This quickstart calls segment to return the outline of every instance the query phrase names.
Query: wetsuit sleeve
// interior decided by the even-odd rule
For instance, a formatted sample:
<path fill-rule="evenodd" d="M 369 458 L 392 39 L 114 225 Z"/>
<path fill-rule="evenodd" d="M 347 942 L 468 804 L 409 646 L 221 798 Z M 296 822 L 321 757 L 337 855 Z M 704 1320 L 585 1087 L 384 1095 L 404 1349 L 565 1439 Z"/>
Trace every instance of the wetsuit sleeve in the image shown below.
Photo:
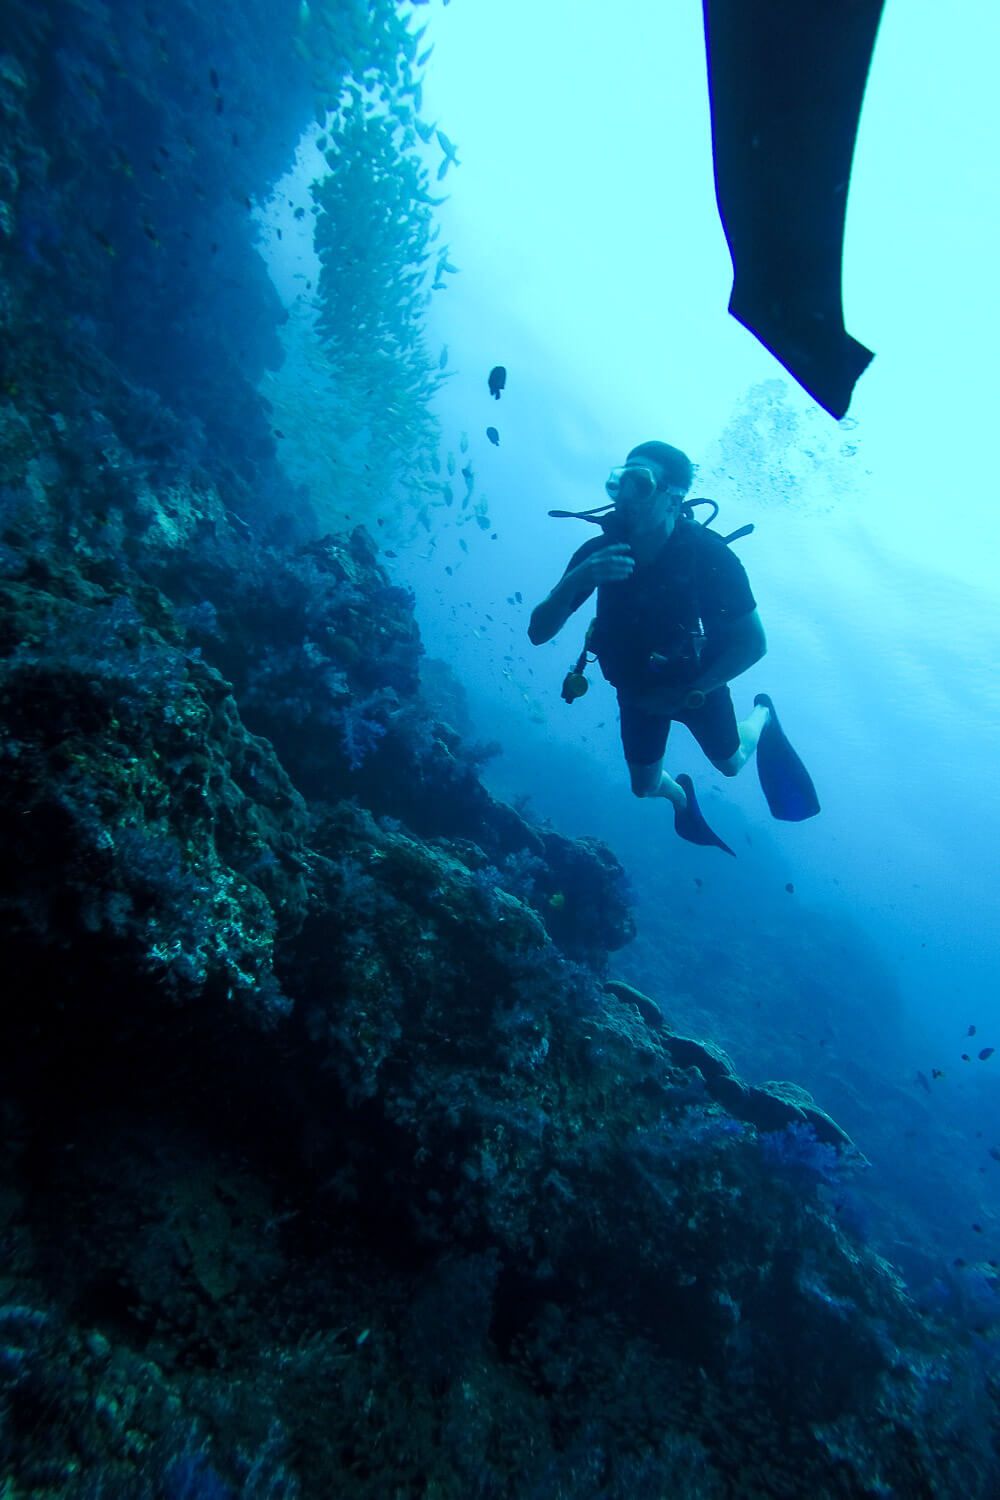
<path fill-rule="evenodd" d="M 757 608 L 746 571 L 736 554 L 716 535 L 705 532 L 704 537 L 711 540 L 701 567 L 701 614 L 706 633 L 748 613 Z"/>

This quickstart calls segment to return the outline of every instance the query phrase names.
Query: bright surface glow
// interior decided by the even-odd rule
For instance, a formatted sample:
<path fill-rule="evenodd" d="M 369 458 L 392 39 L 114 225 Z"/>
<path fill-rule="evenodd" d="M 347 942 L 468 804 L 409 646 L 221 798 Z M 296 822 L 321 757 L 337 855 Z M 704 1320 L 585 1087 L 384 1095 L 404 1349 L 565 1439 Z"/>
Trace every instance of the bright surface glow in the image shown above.
<path fill-rule="evenodd" d="M 1000 587 L 1000 489 L 995 474 L 998 313 L 993 263 L 1000 140 L 993 73 L 1000 50 L 1000 7 L 970 0 L 956 22 L 930 0 L 888 0 L 868 89 L 852 180 L 844 277 L 847 329 L 877 352 L 842 425 L 823 414 L 726 310 L 732 271 L 714 200 L 701 6 L 645 0 L 610 8 L 590 0 L 460 0 L 418 12 L 436 46 L 424 80 L 424 113 L 457 143 L 461 165 L 444 179 L 443 237 L 461 270 L 432 301 L 430 338 L 448 346 L 451 379 L 439 402 L 446 448 L 456 453 L 462 431 L 498 537 L 445 524 L 435 550 L 413 547 L 394 564 L 415 589 L 427 649 L 449 660 L 469 687 L 481 727 L 508 746 L 524 791 L 541 794 L 553 756 L 601 778 L 601 834 L 646 839 L 668 885 L 701 869 L 731 910 L 757 898 L 778 864 L 805 904 L 855 917 L 888 960 L 922 1029 L 952 1045 L 955 1003 L 1000 1031 L 1000 941 L 995 913 L 1000 832 Z M 691 771 L 723 836 L 740 846 L 740 861 L 718 861 L 671 838 L 665 809 L 629 798 L 610 689 L 601 683 L 569 710 L 558 699 L 562 675 L 581 647 L 586 609 L 547 647 L 533 651 L 525 637 L 527 615 L 589 531 L 544 513 L 600 504 L 606 472 L 634 443 L 654 436 L 682 445 L 701 467 L 695 489 L 721 501 L 723 531 L 754 520 L 757 534 L 740 545 L 769 635 L 769 655 L 733 689 L 741 713 L 759 689 L 771 692 L 822 793 L 823 815 L 802 827 L 771 824 L 752 771 L 721 787 L 683 731 L 675 731 L 666 764 Z M 275 277 L 291 296 L 305 267 L 307 227 L 288 222 Z M 510 382 L 500 404 L 489 400 L 485 375 L 495 362 L 507 365 Z M 752 388 L 767 432 L 746 416 Z M 426 151 L 433 179 L 442 155 L 435 142 Z M 486 424 L 500 428 L 500 448 L 485 441 Z"/>
<path fill-rule="evenodd" d="M 683 445 L 702 466 L 701 487 L 725 500 L 725 529 L 754 518 L 758 534 L 740 545 L 770 634 L 770 656 L 736 688 L 738 708 L 759 687 L 774 693 L 823 791 L 824 816 L 801 829 L 769 826 L 751 772 L 724 794 L 786 856 L 790 874 L 818 902 L 851 907 L 895 965 L 912 1003 L 949 1038 L 958 955 L 964 993 L 1000 1021 L 995 900 L 1000 832 L 998 702 L 1000 490 L 995 475 L 997 304 L 993 264 L 998 146 L 994 72 L 1000 49 L 1000 10 L 983 0 L 963 8 L 960 25 L 929 0 L 887 5 L 869 86 L 852 182 L 844 283 L 848 330 L 877 352 L 856 393 L 846 434 L 787 381 L 786 403 L 800 424 L 795 446 L 820 453 L 810 483 L 796 489 L 766 460 L 726 481 L 714 444 L 749 388 L 784 372 L 726 312 L 731 265 L 714 203 L 701 7 L 651 1 L 615 7 L 561 0 L 505 0 L 503 6 L 458 1 L 431 16 L 436 49 L 424 83 L 425 110 L 458 144 L 462 168 L 449 174 L 444 234 L 462 271 L 434 301 L 431 324 L 458 372 L 441 405 L 449 445 L 467 428 L 501 539 L 479 544 L 450 580 L 414 570 L 429 645 L 454 661 L 495 715 L 500 737 L 538 733 L 540 747 L 567 739 L 604 761 L 618 788 L 624 781 L 608 689 L 565 711 L 557 687 L 586 623 L 576 616 L 555 645 L 533 653 L 522 638 L 527 608 L 551 587 L 583 529 L 544 519 L 547 507 L 598 504 L 605 472 L 633 443 L 655 435 Z M 508 643 L 508 623 L 469 630 L 517 587 L 526 599 Z M 509 366 L 509 389 L 496 407 L 485 394 L 485 373 L 495 361 Z M 701 781 L 710 776 L 680 735 L 675 751 Z M 491 450 L 480 435 L 488 421 L 500 426 L 502 447 Z M 623 821 L 663 810 L 631 806 L 621 790 Z M 725 877 L 753 881 L 751 867 Z"/>

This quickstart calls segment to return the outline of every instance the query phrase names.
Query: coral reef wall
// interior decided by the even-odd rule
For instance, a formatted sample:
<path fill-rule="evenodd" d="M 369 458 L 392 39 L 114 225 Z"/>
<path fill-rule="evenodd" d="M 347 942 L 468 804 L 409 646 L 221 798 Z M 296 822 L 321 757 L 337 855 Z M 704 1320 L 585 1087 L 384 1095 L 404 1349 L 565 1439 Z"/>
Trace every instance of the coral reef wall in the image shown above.
<path fill-rule="evenodd" d="M 5 966 L 0 1038 L 0 1495 L 44 1497 L 406 1496 L 497 1497 L 992 1495 L 993 1395 L 970 1348 L 947 1342 L 851 1222 L 849 1177 L 861 1154 L 806 1092 L 744 1081 L 721 1048 L 672 1025 L 669 993 L 647 994 L 609 978 L 611 958 L 635 933 L 621 868 L 610 849 L 536 825 L 487 793 L 477 774 L 492 747 L 471 744 L 425 701 L 413 599 L 394 583 L 365 527 L 325 536 L 281 470 L 258 376 L 278 354 L 279 307 L 255 250 L 251 203 L 270 190 L 317 111 L 333 136 L 366 91 L 387 111 L 417 107 L 409 6 L 16 4 L 7 7 L 0 72 L 0 384 L 0 882 Z M 348 296 L 347 250 L 317 215 L 328 307 L 330 360 L 353 318 L 379 345 L 376 365 L 417 410 L 430 389 L 419 344 L 420 297 Z M 350 170 L 377 188 L 408 127 L 362 135 Z M 431 225 L 421 205 L 397 250 L 404 272 L 426 256 Z M 426 182 L 399 169 L 418 201 Z"/>

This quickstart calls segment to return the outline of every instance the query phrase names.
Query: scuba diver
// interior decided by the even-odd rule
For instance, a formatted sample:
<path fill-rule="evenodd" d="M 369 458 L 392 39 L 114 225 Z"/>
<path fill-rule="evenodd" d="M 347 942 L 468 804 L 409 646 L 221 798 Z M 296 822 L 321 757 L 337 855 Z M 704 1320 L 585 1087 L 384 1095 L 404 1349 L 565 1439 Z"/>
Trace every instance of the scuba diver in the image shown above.
<path fill-rule="evenodd" d="M 727 544 L 753 527 L 724 538 L 693 518 L 693 506 L 713 501 L 686 501 L 694 477 L 691 462 L 681 450 L 654 440 L 632 449 L 622 467 L 613 470 L 605 486 L 613 506 L 586 513 L 550 512 L 598 522 L 603 532 L 575 551 L 561 579 L 531 614 L 528 635 L 535 646 L 550 641 L 596 588 L 598 607 L 579 660 L 564 682 L 563 697 L 569 703 L 588 688 L 583 672 L 590 652 L 617 693 L 623 748 L 635 796 L 667 798 L 673 808 L 676 833 L 691 842 L 733 852 L 712 830 L 701 813 L 690 776 L 671 777 L 662 767 L 671 722 L 679 721 L 688 728 L 713 766 L 725 776 L 735 776 L 756 751 L 759 777 L 773 816 L 797 822 L 820 811 L 809 774 L 783 733 L 769 696 L 758 694 L 749 717 L 738 723 L 728 684 L 766 655 L 765 635 L 746 572 Z"/>

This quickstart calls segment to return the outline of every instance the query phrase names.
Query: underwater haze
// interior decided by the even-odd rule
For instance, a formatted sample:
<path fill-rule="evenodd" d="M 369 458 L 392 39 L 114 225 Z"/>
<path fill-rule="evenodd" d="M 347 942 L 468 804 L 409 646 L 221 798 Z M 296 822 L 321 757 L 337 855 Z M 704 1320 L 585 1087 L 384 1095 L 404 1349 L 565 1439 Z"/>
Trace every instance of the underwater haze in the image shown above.
<path fill-rule="evenodd" d="M 994 454 L 997 11 L 975 0 L 955 19 L 927 1 L 887 0 L 871 62 L 848 193 L 843 285 L 846 328 L 876 354 L 837 422 L 726 309 L 734 272 L 715 194 L 705 23 L 726 5 L 505 0 L 175 0 L 8 0 L 0 27 L 0 817 L 5 980 L 0 1019 L 0 1500 L 326 1500 L 536 1500 L 991 1499 L 1000 1493 L 1000 935 L 998 931 L 1000 534 Z M 818 791 L 820 814 L 795 822 L 771 817 L 754 759 L 728 777 L 675 722 L 663 765 L 692 779 L 704 818 L 731 853 L 679 837 L 667 798 L 632 795 L 614 691 L 591 656 L 584 695 L 562 699 L 596 605 L 590 597 L 543 646 L 530 643 L 528 620 L 596 526 L 548 514 L 604 505 L 608 472 L 651 439 L 683 450 L 747 572 L 768 651 L 731 683 L 739 719 L 766 693 Z"/>

